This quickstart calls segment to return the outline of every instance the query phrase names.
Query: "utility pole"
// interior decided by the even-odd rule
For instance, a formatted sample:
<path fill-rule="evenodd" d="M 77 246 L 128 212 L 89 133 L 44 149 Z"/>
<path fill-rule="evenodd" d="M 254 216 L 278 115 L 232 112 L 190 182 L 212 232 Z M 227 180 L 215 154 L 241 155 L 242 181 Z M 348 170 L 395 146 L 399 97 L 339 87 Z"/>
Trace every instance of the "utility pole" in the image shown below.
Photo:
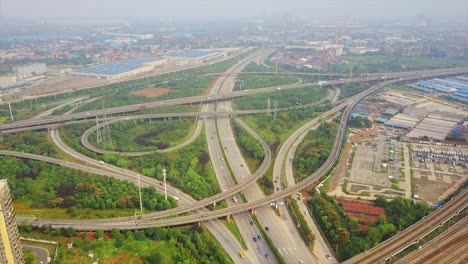
<path fill-rule="evenodd" d="M 278 71 L 278 67 L 276 66 L 278 66 L 276 62 L 275 70 L 275 74 L 277 78 Z"/>
<path fill-rule="evenodd" d="M 165 166 L 162 171 L 164 184 L 164 190 L 165 200 L 167 200 L 167 189 L 166 180 L 167 172 L 165 168 Z"/>
<path fill-rule="evenodd" d="M 140 174 L 136 174 L 138 175 L 138 181 L 139 195 L 140 207 L 141 215 L 143 215 L 143 209 L 142 200 L 141 189 L 140 178 Z"/>
<path fill-rule="evenodd" d="M 11 121 L 14 121 L 14 118 L 12 113 L 11 102 L 8 103 L 9 107 Z"/>
<path fill-rule="evenodd" d="M 101 131 L 99 127 L 98 128 L 96 132 L 96 138 L 97 136 L 96 140 L 97 144 L 101 144 L 102 142 L 102 140 Z M 98 116 L 96 116 L 96 126 L 99 126 Z"/>
<path fill-rule="evenodd" d="M 276 121 L 277 117 L 277 110 L 278 104 L 276 100 L 275 100 L 273 104 L 274 108 L 274 121 Z"/>
<path fill-rule="evenodd" d="M 271 103 L 269 95 L 267 98 L 267 114 L 270 114 L 271 112 Z"/>

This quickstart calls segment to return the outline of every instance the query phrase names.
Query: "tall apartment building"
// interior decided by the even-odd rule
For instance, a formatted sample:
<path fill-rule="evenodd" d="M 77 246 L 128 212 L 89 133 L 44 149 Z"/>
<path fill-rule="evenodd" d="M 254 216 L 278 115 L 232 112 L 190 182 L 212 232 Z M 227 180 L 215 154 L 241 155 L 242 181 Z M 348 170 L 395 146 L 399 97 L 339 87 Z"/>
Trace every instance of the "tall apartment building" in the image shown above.
<path fill-rule="evenodd" d="M 23 251 L 17 226 L 11 197 L 9 188 L 7 184 L 7 180 L 2 179 L 4 180 L 0 180 L 0 263 L 11 264 L 24 264 Z"/>

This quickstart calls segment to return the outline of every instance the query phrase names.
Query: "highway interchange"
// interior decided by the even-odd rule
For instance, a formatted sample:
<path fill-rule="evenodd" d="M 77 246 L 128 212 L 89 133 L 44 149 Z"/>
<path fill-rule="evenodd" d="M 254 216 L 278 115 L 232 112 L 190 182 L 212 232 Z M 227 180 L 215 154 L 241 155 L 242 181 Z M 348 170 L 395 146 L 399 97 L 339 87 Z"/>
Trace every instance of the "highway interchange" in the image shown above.
<path fill-rule="evenodd" d="M 169 192 L 180 197 L 180 207 L 162 212 L 146 214 L 138 218 L 132 217 L 96 220 L 32 219 L 33 223 L 40 225 L 50 225 L 54 227 L 73 227 L 78 230 L 109 230 L 114 227 L 122 229 L 140 229 L 152 226 L 169 226 L 203 221 L 212 230 L 218 229 L 217 239 L 225 241 L 232 240 L 232 236 L 222 238 L 223 229 L 216 219 L 223 216 L 233 216 L 249 246 L 248 260 L 253 263 L 263 263 L 266 254 L 272 258 L 268 261 L 276 261 L 269 247 L 264 243 L 255 251 L 255 246 L 261 243 L 251 241 L 250 238 L 259 234 L 256 226 L 250 224 L 250 215 L 245 211 L 254 210 L 263 226 L 274 226 L 282 231 L 268 233 L 276 244 L 289 264 L 305 259 L 307 263 L 317 261 L 309 252 L 297 234 L 297 230 L 288 226 L 293 222 L 288 220 L 278 222 L 276 214 L 268 206 L 270 202 L 277 201 L 319 181 L 330 169 L 338 158 L 343 140 L 347 118 L 354 105 L 361 99 L 387 85 L 398 82 L 428 77 L 464 73 L 468 72 L 467 68 L 394 74 L 385 76 L 377 76 L 336 81 L 329 81 L 326 85 L 336 85 L 348 82 L 371 81 L 384 81 L 363 92 L 337 103 L 333 109 L 321 116 L 333 116 L 343 110 L 342 118 L 333 148 L 328 159 L 321 168 L 299 184 L 294 184 L 294 179 L 288 181 L 288 187 L 266 198 L 254 182 L 265 173 L 271 163 L 271 154 L 267 155 L 259 169 L 251 175 L 236 144 L 230 126 L 231 119 L 226 117 L 236 114 L 231 108 L 229 99 L 256 93 L 315 86 L 319 83 L 296 84 L 263 88 L 250 91 L 231 92 L 236 77 L 245 65 L 259 56 L 264 56 L 270 51 L 261 50 L 249 56 L 228 70 L 229 74 L 225 74 L 220 77 L 209 95 L 169 100 L 82 113 L 64 115 L 56 117 L 22 121 L 0 125 L 2 134 L 16 130 L 41 129 L 47 127 L 53 128 L 64 125 L 66 122 L 92 118 L 106 114 L 124 113 L 148 108 L 191 103 L 203 103 L 206 116 L 196 113 L 202 117 L 206 117 L 212 114 L 218 116 L 217 120 L 210 118 L 200 118 L 197 127 L 201 127 L 202 119 L 205 123 L 205 128 L 209 150 L 222 192 L 212 197 L 197 201 L 191 197 L 171 187 Z M 9 155 L 43 160 L 48 162 L 80 169 L 97 174 L 138 182 L 136 173 L 112 166 L 108 164 L 102 165 L 98 161 L 83 156 L 70 149 L 62 143 L 55 128 L 50 131 L 55 144 L 64 149 L 68 149 L 67 154 L 93 165 L 92 167 L 30 154 L 5 151 L 0 151 L 0 155 Z M 293 155 L 292 143 L 317 123 L 317 119 L 307 124 L 291 136 L 278 153 L 275 168 L 276 173 L 282 163 Z M 225 199 L 230 204 L 228 208 L 209 212 L 203 207 Z M 153 186 L 161 190 L 160 184 L 157 180 L 141 176 L 142 186 Z M 231 198 L 235 195 L 242 201 L 239 191 L 243 193 L 248 203 L 233 203 Z M 173 218 L 166 217 L 191 211 L 191 215 Z M 230 256 L 236 259 L 231 252 L 239 252 L 239 244 L 230 250 Z M 289 247 L 291 254 L 285 254 L 289 251 L 284 244 L 295 245 L 295 252 Z M 246 127 L 252 135 L 260 140 L 260 137 Z M 290 236 L 283 236 L 281 232 L 287 232 Z M 229 170 L 233 173 L 236 183 L 231 176 Z M 217 115 L 216 110 L 222 110 Z M 133 117 L 118 117 L 123 119 Z M 267 145 L 265 151 L 269 152 Z"/>

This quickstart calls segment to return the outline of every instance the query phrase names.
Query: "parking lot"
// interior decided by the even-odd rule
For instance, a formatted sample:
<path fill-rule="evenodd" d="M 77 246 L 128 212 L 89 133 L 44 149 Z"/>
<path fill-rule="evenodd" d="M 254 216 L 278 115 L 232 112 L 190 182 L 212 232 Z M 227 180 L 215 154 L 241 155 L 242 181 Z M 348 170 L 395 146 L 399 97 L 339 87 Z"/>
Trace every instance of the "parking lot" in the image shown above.
<path fill-rule="evenodd" d="M 456 188 L 465 182 L 468 178 L 468 149 L 464 148 L 441 147 L 432 145 L 411 144 L 412 171 L 415 190 L 415 195 L 419 198 L 431 202 L 436 202 L 441 200 L 451 192 L 453 188 Z"/>
<path fill-rule="evenodd" d="M 379 141 L 370 143 L 370 142 L 354 145 L 353 150 L 354 156 L 351 164 L 351 169 L 349 175 L 349 182 L 348 191 L 352 194 L 361 194 L 365 193 L 377 195 L 376 194 L 391 196 L 399 195 L 404 197 L 405 191 L 405 185 L 399 182 L 405 180 L 402 176 L 401 169 L 403 165 L 403 157 L 401 151 L 402 147 L 400 142 L 385 142 Z"/>

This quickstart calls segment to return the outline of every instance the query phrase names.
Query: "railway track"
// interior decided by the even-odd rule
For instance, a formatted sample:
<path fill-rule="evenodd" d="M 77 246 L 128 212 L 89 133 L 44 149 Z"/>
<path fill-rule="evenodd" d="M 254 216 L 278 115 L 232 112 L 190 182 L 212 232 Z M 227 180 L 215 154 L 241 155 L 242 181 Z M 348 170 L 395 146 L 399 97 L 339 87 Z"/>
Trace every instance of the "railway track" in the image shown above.
<path fill-rule="evenodd" d="M 464 260 L 468 254 L 467 248 L 468 240 L 468 227 L 465 226 L 468 224 L 468 217 L 465 217 L 456 224 L 427 243 L 417 250 L 404 257 L 397 262 L 397 264 L 414 263 L 464 263 L 460 260 Z"/>

